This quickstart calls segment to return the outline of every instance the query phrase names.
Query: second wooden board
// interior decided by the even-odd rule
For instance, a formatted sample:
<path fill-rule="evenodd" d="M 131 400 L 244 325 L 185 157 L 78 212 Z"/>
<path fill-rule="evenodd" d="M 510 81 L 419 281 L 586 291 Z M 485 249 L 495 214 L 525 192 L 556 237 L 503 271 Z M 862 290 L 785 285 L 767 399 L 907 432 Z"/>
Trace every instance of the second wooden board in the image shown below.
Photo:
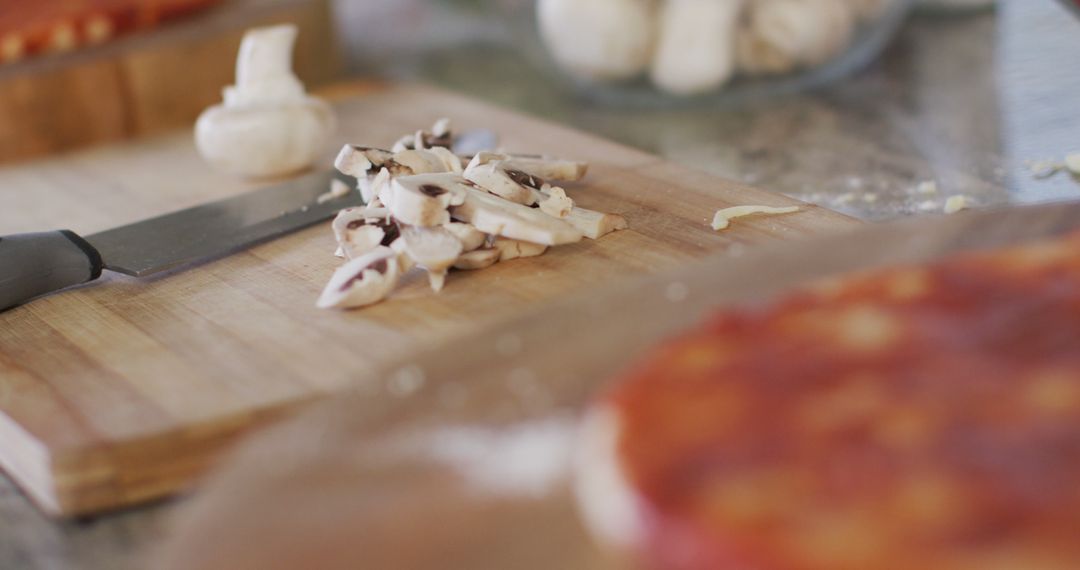
<path fill-rule="evenodd" d="M 342 141 L 389 146 L 397 137 L 448 116 L 460 127 L 495 129 L 507 150 L 555 154 L 591 162 L 587 180 L 567 189 L 582 206 L 624 215 L 631 229 L 597 240 L 556 248 L 543 257 L 508 262 L 483 271 L 453 274 L 441 295 L 432 294 L 423 279 L 412 279 L 386 303 L 351 313 L 315 310 L 316 296 L 340 261 L 333 256 L 334 241 L 328 223 L 214 262 L 144 281 L 110 274 L 102 282 L 58 294 L 0 314 L 0 463 L 46 511 L 66 515 L 93 512 L 132 504 L 174 492 L 190 482 L 236 436 L 307 401 L 345 389 L 362 373 L 425 345 L 484 327 L 566 294 L 633 275 L 662 271 L 733 245 L 798 239 L 855 226 L 852 219 L 811 205 L 790 216 L 741 220 L 723 233 L 708 226 L 715 209 L 738 204 L 793 205 L 792 199 L 717 178 L 607 141 L 430 88 L 381 88 L 338 100 Z M 61 227 L 87 233 L 242 192 L 246 186 L 209 171 L 194 153 L 188 132 L 0 171 L 0 235 Z"/>

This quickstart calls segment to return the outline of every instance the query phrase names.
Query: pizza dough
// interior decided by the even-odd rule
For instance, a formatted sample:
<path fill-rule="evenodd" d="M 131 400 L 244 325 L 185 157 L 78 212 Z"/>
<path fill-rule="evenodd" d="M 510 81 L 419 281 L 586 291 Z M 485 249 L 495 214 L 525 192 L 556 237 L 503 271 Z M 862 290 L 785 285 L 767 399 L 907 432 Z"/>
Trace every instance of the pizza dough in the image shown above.
<path fill-rule="evenodd" d="M 723 311 L 702 326 L 656 349 L 594 407 L 588 417 L 577 489 L 585 519 L 601 540 L 639 555 L 645 567 L 671 569 L 841 570 L 846 569 L 1080 569 L 1080 233 L 1058 240 L 954 257 L 931 265 L 883 270 L 820 283 L 768 304 Z"/>

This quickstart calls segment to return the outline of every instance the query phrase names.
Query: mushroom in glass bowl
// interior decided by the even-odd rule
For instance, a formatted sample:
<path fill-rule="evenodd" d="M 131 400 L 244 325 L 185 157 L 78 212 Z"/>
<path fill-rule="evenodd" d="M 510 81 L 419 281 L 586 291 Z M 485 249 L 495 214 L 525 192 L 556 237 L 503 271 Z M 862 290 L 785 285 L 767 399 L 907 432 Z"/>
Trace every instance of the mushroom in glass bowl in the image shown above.
<path fill-rule="evenodd" d="M 826 84 L 860 69 L 877 58 L 895 34 L 912 7 L 914 0 L 538 0 L 523 21 L 529 31 L 519 43 L 538 66 L 551 72 L 555 80 L 591 99 L 620 104 L 660 105 L 692 101 L 749 98 L 776 93 L 790 92 Z"/>

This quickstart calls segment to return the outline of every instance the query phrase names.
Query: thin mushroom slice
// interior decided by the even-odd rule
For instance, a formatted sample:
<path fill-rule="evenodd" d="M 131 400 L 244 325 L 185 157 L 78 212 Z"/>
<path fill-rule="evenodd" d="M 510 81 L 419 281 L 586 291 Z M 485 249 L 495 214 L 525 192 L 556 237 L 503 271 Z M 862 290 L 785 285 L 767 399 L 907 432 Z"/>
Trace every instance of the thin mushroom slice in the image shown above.
<path fill-rule="evenodd" d="M 465 180 L 451 174 L 428 174 L 394 178 L 379 195 L 380 199 L 389 209 L 394 218 L 406 224 L 426 227 L 443 225 L 450 222 L 448 207 L 462 204 L 465 200 L 466 192 L 473 189 Z"/>
<path fill-rule="evenodd" d="M 389 171 L 390 175 L 395 177 L 402 176 L 409 176 L 418 174 L 447 172 L 451 169 L 440 156 L 428 150 L 415 150 L 411 149 L 393 153 L 391 158 L 385 161 L 381 166 Z"/>
<path fill-rule="evenodd" d="M 454 263 L 453 268 L 461 270 L 474 270 L 483 269 L 492 266 L 500 260 L 502 254 L 500 250 L 493 248 L 483 248 L 463 253 Z"/>
<path fill-rule="evenodd" d="M 563 220 L 576 228 L 586 237 L 595 240 L 614 231 L 628 229 L 628 224 L 626 219 L 619 215 L 599 212 L 575 206 Z"/>
<path fill-rule="evenodd" d="M 462 204 L 451 208 L 451 215 L 457 220 L 469 223 L 485 233 L 547 245 L 558 245 L 580 241 L 584 235 L 570 224 L 552 217 L 536 209 L 503 200 L 489 193 L 474 187 L 466 187 L 466 197 Z"/>
<path fill-rule="evenodd" d="M 537 176 L 507 166 L 507 163 L 499 161 L 477 164 L 474 159 L 464 171 L 463 177 L 471 182 L 493 194 L 511 202 L 527 206 L 533 205 L 536 201 L 536 192 L 546 183 Z"/>
<path fill-rule="evenodd" d="M 374 205 L 382 189 L 389 183 L 391 176 L 389 170 L 383 166 L 376 175 L 362 178 L 358 178 L 358 188 L 365 203 L 369 205 Z"/>
<path fill-rule="evenodd" d="M 478 166 L 494 162 L 502 162 L 507 164 L 511 167 L 548 180 L 564 182 L 575 182 L 581 180 L 586 175 L 588 168 L 588 163 L 538 155 L 487 152 L 479 152 L 470 161 L 470 165 Z"/>
<path fill-rule="evenodd" d="M 354 189 L 343 181 L 337 178 L 333 178 L 330 182 L 328 191 L 325 193 L 318 196 L 316 200 L 316 204 L 322 204 L 345 196 Z"/>
<path fill-rule="evenodd" d="M 547 246 L 540 244 L 519 240 L 503 238 L 496 238 L 492 243 L 491 247 L 499 252 L 499 261 L 507 261 L 520 258 L 539 256 L 546 252 Z"/>
<path fill-rule="evenodd" d="M 450 127 L 450 119 L 442 118 L 435 122 L 430 132 L 421 130 L 413 134 L 405 135 L 395 142 L 392 150 L 397 151 L 416 149 L 429 149 L 437 147 L 450 148 L 453 143 L 453 133 Z"/>
<path fill-rule="evenodd" d="M 377 148 L 346 144 L 341 150 L 335 160 L 334 165 L 340 172 L 360 179 L 369 178 L 385 168 L 394 176 L 407 176 L 417 174 L 447 172 L 453 171 L 456 164 L 460 172 L 460 160 L 457 156 L 447 157 L 447 150 L 407 149 L 393 152 Z"/>
<path fill-rule="evenodd" d="M 392 160 L 393 153 L 382 149 L 345 144 L 334 161 L 335 168 L 344 174 L 353 176 L 359 179 L 374 175 L 382 169 L 384 165 Z"/>
<path fill-rule="evenodd" d="M 567 219 L 574 206 L 573 200 L 568 197 L 563 189 L 559 187 L 551 187 L 547 186 L 541 191 L 546 197 L 538 202 L 539 209 L 543 212 L 558 219 Z"/>
<path fill-rule="evenodd" d="M 459 175 L 463 174 L 464 166 L 460 157 L 444 147 L 435 146 L 428 149 L 428 152 L 438 157 L 443 163 L 446 172 L 450 172 Z"/>
<path fill-rule="evenodd" d="M 405 247 L 405 240 L 399 237 L 398 239 L 391 243 L 389 247 L 394 251 L 397 257 L 398 265 L 400 273 L 404 274 L 409 272 L 416 267 L 416 263 L 408 254 Z"/>
<path fill-rule="evenodd" d="M 341 254 L 345 257 L 351 259 L 358 257 L 372 250 L 381 245 L 385 247 L 397 239 L 399 233 L 397 226 L 388 219 L 388 211 L 383 208 L 348 208 L 341 211 L 335 218 L 332 224 L 332 229 Z"/>
<path fill-rule="evenodd" d="M 428 272 L 430 284 L 433 290 L 437 292 L 443 288 L 446 272 L 458 259 L 463 253 L 462 243 L 454 235 L 444 228 L 440 227 L 428 228 L 407 226 L 401 230 L 401 238 L 403 242 L 404 252 L 414 261 Z"/>
<path fill-rule="evenodd" d="M 388 247 L 381 246 L 348 262 L 336 270 L 316 303 L 319 308 L 334 308 L 349 309 L 374 304 L 386 298 L 396 286 L 399 278 L 399 270 L 396 251 Z"/>
<path fill-rule="evenodd" d="M 460 240 L 466 253 L 467 252 L 481 248 L 485 243 L 487 239 L 487 234 L 478 230 L 470 224 L 458 222 L 452 222 L 442 226 Z"/>

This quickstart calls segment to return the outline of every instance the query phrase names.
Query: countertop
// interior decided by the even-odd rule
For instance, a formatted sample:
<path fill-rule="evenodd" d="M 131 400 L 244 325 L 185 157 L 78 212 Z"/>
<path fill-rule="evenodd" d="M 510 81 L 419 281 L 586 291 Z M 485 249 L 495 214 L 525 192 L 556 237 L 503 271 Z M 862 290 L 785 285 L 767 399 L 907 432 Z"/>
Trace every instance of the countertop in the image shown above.
<path fill-rule="evenodd" d="M 1006 1 L 1000 11 L 965 18 L 913 19 L 878 63 L 855 77 L 822 91 L 761 102 L 752 106 L 654 111 L 600 109 L 554 94 L 536 81 L 510 56 L 493 58 L 479 69 L 470 47 L 446 52 L 417 69 L 425 79 L 646 149 L 701 169 L 808 200 L 870 220 L 883 220 L 906 215 L 938 212 L 946 195 L 965 194 L 977 206 L 1080 198 L 1080 184 L 1064 173 L 1040 180 L 1025 162 L 1060 158 L 1080 149 L 1080 69 L 1074 63 L 1080 48 L 1080 23 L 1051 0 Z M 7 479 L 0 475 L 0 568 L 81 568 L 119 570 L 144 567 L 146 549 L 166 537 L 171 502 L 81 521 L 53 522 L 40 515 Z M 940 191 L 924 195 L 916 189 L 925 181 L 935 181 Z"/>

